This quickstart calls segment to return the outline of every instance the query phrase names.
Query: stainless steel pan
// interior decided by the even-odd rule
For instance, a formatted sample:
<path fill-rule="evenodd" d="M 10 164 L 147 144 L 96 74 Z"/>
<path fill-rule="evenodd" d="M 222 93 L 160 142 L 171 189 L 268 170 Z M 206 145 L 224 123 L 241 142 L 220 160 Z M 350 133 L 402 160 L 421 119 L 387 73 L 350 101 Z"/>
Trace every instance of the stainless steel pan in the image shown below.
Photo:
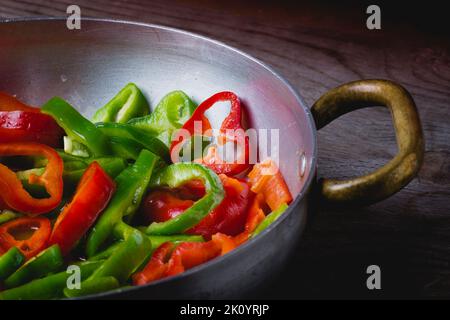
<path fill-rule="evenodd" d="M 255 239 L 246 243 L 229 254 L 192 269 L 180 275 L 140 287 L 127 288 L 94 296 L 94 298 L 116 297 L 139 298 L 238 298 L 258 289 L 281 270 L 291 255 L 302 253 L 294 250 L 305 226 L 310 206 L 312 190 L 318 190 L 321 195 L 320 201 L 331 201 L 340 204 L 371 203 L 387 197 L 406 185 L 417 173 L 423 158 L 423 139 L 418 115 L 413 100 L 403 88 L 389 81 L 369 80 L 354 82 L 330 91 L 315 104 L 310 111 L 294 88 L 270 67 L 250 56 L 225 44 L 188 32 L 160 26 L 119 21 L 84 19 L 80 30 L 68 30 L 64 19 L 33 19 L 0 23 L 0 90 L 10 93 L 31 104 L 39 105 L 55 95 L 64 97 L 88 117 L 128 82 L 136 82 L 153 105 L 166 93 L 175 89 L 182 89 L 199 102 L 218 91 L 229 90 L 236 92 L 247 107 L 250 125 L 255 128 L 280 129 L 280 166 L 295 199 L 285 214 Z M 356 108 L 382 104 L 390 108 L 396 130 L 399 149 L 398 155 L 382 168 L 369 175 L 346 181 L 323 179 L 316 182 L 317 166 L 316 130 L 341 115 Z"/>

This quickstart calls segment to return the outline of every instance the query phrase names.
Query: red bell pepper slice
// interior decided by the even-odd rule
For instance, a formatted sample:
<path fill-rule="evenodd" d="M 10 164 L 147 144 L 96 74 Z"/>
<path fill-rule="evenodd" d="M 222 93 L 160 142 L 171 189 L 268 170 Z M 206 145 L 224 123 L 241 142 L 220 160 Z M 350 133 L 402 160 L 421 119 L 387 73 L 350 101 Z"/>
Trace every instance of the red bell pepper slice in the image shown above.
<path fill-rule="evenodd" d="M 190 119 L 183 125 L 182 130 L 187 130 L 191 136 L 196 135 L 204 135 L 207 130 L 210 129 L 209 121 L 205 117 L 205 112 L 219 101 L 230 101 L 231 105 L 230 113 L 221 124 L 220 133 L 217 143 L 219 145 L 225 145 L 228 141 L 237 145 L 241 152 L 238 152 L 233 162 L 227 162 L 221 158 L 218 152 L 217 146 L 209 145 L 206 156 L 201 159 L 194 159 L 197 161 L 209 167 L 214 171 L 219 174 L 236 175 L 246 170 L 249 166 L 249 138 L 245 133 L 241 122 L 242 118 L 242 113 L 240 100 L 234 93 L 225 91 L 216 94 L 207 99 L 196 108 Z M 179 146 L 185 142 L 185 137 L 181 136 L 178 140 L 173 141 L 170 148 L 170 152 L 173 162 L 177 162 L 179 156 L 176 152 L 180 150 Z M 195 122 L 202 122 L 202 132 L 196 132 Z"/>
<path fill-rule="evenodd" d="M 243 231 L 252 196 L 249 185 L 244 181 L 229 177 L 223 174 L 219 175 L 225 191 L 225 199 L 197 225 L 187 231 L 187 233 L 201 235 L 207 239 L 210 239 L 212 235 L 218 232 L 224 233 L 230 235 L 236 235 Z M 144 202 L 142 215 L 143 217 L 143 223 L 147 224 L 151 222 L 163 222 L 175 217 L 183 212 L 193 204 L 197 196 L 201 197 L 204 192 L 204 188 L 196 183 L 184 186 L 179 190 L 158 190 L 154 191 L 147 196 Z"/>
<path fill-rule="evenodd" d="M 251 203 L 253 195 L 250 191 L 249 185 L 244 181 L 221 174 L 219 176 L 222 182 L 225 192 L 225 197 L 221 203 L 202 220 L 199 224 L 187 231 L 186 233 L 202 235 L 207 239 L 210 239 L 212 235 L 218 232 L 233 236 L 238 234 L 244 230 L 244 227 L 248 213 L 248 209 Z"/>
<path fill-rule="evenodd" d="M 265 218 L 265 214 L 263 209 L 264 205 L 264 198 L 261 194 L 257 194 L 253 201 L 249 210 L 246 222 L 244 231 L 234 237 L 220 232 L 213 235 L 211 239 L 215 242 L 220 246 L 222 250 L 221 255 L 225 254 L 247 241 L 252 233 L 256 228 Z"/>
<path fill-rule="evenodd" d="M 141 285 L 152 282 L 156 280 L 181 273 L 188 269 L 189 269 L 206 262 L 220 255 L 221 251 L 221 247 L 214 241 L 210 241 L 206 242 L 186 242 L 182 243 L 177 246 L 173 243 L 167 242 L 160 246 L 154 253 L 149 262 L 143 270 L 133 275 L 133 283 L 136 285 Z"/>
<path fill-rule="evenodd" d="M 169 191 L 158 190 L 149 194 L 146 198 L 143 205 L 143 214 L 142 221 L 144 224 L 148 224 L 152 222 L 163 222 L 171 219 L 175 217 L 180 214 L 193 205 L 194 201 L 189 199 L 185 200 L 180 198 L 174 193 Z"/>
<path fill-rule="evenodd" d="M 71 202 L 66 206 L 56 220 L 48 245 L 58 244 L 63 255 L 67 255 L 70 251 L 93 224 L 99 215 L 105 208 L 110 200 L 115 190 L 115 182 L 108 176 L 97 162 L 93 162 L 85 171 L 78 185 L 74 196 Z"/>
<path fill-rule="evenodd" d="M 220 255 L 221 251 L 221 247 L 217 243 L 213 241 L 206 242 L 186 242 L 179 244 L 173 252 L 171 257 L 168 263 L 168 267 L 165 276 L 172 276 L 183 272 L 196 266 L 206 262 Z"/>
<path fill-rule="evenodd" d="M 0 92 L 0 111 L 19 111 L 36 112 L 40 112 L 39 108 L 29 106 L 19 101 L 18 99 L 3 92 Z"/>
<path fill-rule="evenodd" d="M 135 285 L 141 285 L 155 281 L 164 277 L 167 271 L 168 267 L 168 262 L 173 251 L 176 246 L 173 242 L 165 242 L 155 250 L 150 260 L 143 270 L 134 274 L 132 277 L 133 283 Z"/>
<path fill-rule="evenodd" d="M 0 111 L 0 143 L 9 142 L 36 142 L 45 144 L 53 147 L 57 147 L 61 146 L 64 134 L 64 130 L 60 128 L 53 118 L 45 114 L 37 112 L 19 111 L 12 111 L 6 112 Z"/>
<path fill-rule="evenodd" d="M 47 165 L 42 175 L 30 175 L 29 180 L 29 184 L 36 184 L 44 186 L 50 197 L 40 199 L 34 198 L 26 191 L 14 172 L 4 165 L 0 163 L 0 197 L 6 206 L 17 211 L 31 215 L 36 215 L 48 212 L 56 208 L 62 199 L 63 189 L 63 161 L 56 151 L 48 146 L 42 144 L 25 142 L 26 143 L 12 143 L 0 144 L 0 156 L 35 156 L 40 155 L 48 159 Z"/>
<path fill-rule="evenodd" d="M 31 107 L 24 104 L 15 98 L 0 91 L 0 143 L 5 142 L 36 142 L 46 144 L 53 147 L 60 147 L 64 131 L 56 122 L 53 118 L 45 114 L 41 113 L 39 108 Z"/>
<path fill-rule="evenodd" d="M 47 247 L 47 243 L 51 232 L 51 225 L 50 220 L 44 217 L 23 217 L 8 222 L 4 224 L 0 225 L 0 247 L 5 251 L 6 251 L 15 246 L 22 252 L 27 259 L 28 259 L 36 255 Z"/>
<path fill-rule="evenodd" d="M 277 209 L 283 203 L 289 204 L 292 200 L 292 196 L 280 171 L 274 161 L 270 159 L 268 159 L 260 163 L 256 164 L 248 175 L 251 186 L 251 190 L 256 193 L 259 193 L 263 195 L 266 202 L 272 211 Z"/>

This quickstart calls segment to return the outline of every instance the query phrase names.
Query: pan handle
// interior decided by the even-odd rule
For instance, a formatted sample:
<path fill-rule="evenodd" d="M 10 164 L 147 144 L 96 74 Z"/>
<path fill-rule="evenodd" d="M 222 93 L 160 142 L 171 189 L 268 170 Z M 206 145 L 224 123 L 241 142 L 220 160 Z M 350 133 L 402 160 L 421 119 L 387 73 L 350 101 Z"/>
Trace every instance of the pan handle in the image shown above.
<path fill-rule="evenodd" d="M 410 94 L 401 86 L 393 82 L 385 80 L 362 80 L 348 83 L 333 89 L 326 93 L 312 106 L 311 110 L 318 129 L 322 128 L 338 117 L 351 111 L 366 107 L 377 106 L 384 106 L 390 109 L 394 125 L 399 152 L 395 157 L 382 167 L 369 174 L 348 180 L 324 179 L 319 180 L 320 191 L 324 199 L 329 202 L 347 204 L 370 204 L 386 198 L 397 192 L 411 181 L 419 171 L 423 160 L 424 152 L 424 141 L 419 116 L 414 102 Z"/>

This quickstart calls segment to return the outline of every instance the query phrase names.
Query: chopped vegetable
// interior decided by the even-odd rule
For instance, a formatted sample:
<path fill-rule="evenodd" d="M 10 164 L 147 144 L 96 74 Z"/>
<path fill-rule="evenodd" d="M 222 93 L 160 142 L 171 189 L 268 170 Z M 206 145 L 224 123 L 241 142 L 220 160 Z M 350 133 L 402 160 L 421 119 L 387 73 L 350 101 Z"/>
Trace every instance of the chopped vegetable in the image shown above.
<path fill-rule="evenodd" d="M 0 245 L 4 250 L 8 250 L 13 247 L 17 247 L 25 256 L 28 259 L 36 255 L 45 248 L 51 232 L 51 225 L 49 219 L 42 217 L 23 217 L 8 222 L 4 224 L 0 225 Z"/>
<path fill-rule="evenodd" d="M 32 174 L 29 178 L 28 183 L 44 186 L 50 197 L 39 199 L 33 198 L 24 188 L 21 182 L 14 172 L 4 165 L 0 163 L 0 196 L 7 207 L 18 211 L 32 215 L 36 215 L 48 212 L 56 208 L 62 199 L 63 189 L 63 182 L 62 178 L 63 168 L 63 163 L 57 152 L 53 149 L 45 145 L 34 143 L 10 143 L 6 144 L 0 144 L 0 156 L 11 156 L 15 155 L 34 156 L 40 155 L 45 157 L 49 160 L 43 173 L 39 176 Z"/>
<path fill-rule="evenodd" d="M 52 233 L 49 240 L 49 244 L 58 244 L 62 252 L 66 256 L 75 245 L 93 224 L 102 211 L 105 209 L 115 190 L 115 183 L 102 169 L 97 162 L 93 162 L 86 170 L 78 186 L 72 201 L 63 210 L 56 220 Z"/>
<path fill-rule="evenodd" d="M 249 138 L 246 136 L 242 126 L 242 116 L 241 105 L 238 97 L 233 92 L 221 92 L 212 96 L 199 105 L 192 115 L 190 119 L 186 121 L 182 128 L 191 134 L 191 136 L 202 135 L 211 127 L 205 119 L 205 112 L 212 107 L 218 102 L 225 101 L 229 101 L 231 104 L 230 114 L 223 120 L 220 130 L 220 134 L 217 140 L 217 145 L 211 145 L 207 148 L 208 152 L 204 158 L 195 160 L 209 167 L 218 174 L 236 175 L 246 170 L 250 166 L 249 161 Z M 179 153 L 181 150 L 181 146 L 185 143 L 183 135 L 177 140 L 173 141 L 170 147 L 170 152 L 173 162 L 178 162 Z M 238 151 L 233 155 L 231 163 L 228 159 L 223 159 L 218 153 L 218 147 L 224 147 L 226 143 L 232 143 L 234 147 L 227 150 L 235 149 Z M 202 123 L 202 132 L 197 132 L 196 123 Z"/>
<path fill-rule="evenodd" d="M 224 197 L 224 192 L 223 187 L 219 178 L 213 171 L 199 164 L 189 163 L 177 163 L 166 167 L 153 176 L 149 186 L 154 187 L 161 187 L 165 186 L 171 188 L 176 188 L 191 180 L 202 180 L 206 191 L 205 195 L 181 214 L 171 219 L 164 222 L 154 222 L 146 230 L 146 234 L 163 235 L 168 235 L 181 233 L 197 225 L 210 211 L 214 209 L 220 204 Z"/>
<path fill-rule="evenodd" d="M 36 111 L 0 111 L 0 143 L 19 142 L 35 142 L 44 144 L 54 147 L 62 146 L 64 132 L 57 124 L 52 117 Z"/>
<path fill-rule="evenodd" d="M 92 119 L 93 122 L 110 122 L 125 123 L 133 118 L 144 116 L 148 114 L 150 109 L 146 99 L 137 86 L 133 83 L 129 83 L 110 101 L 103 107 L 97 110 Z"/>
<path fill-rule="evenodd" d="M 8 288 L 17 287 L 28 282 L 37 278 L 40 278 L 49 274 L 56 271 L 58 272 L 63 265 L 63 260 L 60 249 L 57 245 L 53 245 L 40 253 L 28 261 L 4 281 L 5 287 Z"/>
<path fill-rule="evenodd" d="M 65 148 L 65 151 L 75 155 L 80 151 L 82 155 L 85 147 L 89 151 L 89 155 L 96 156 L 101 156 L 110 154 L 108 139 L 95 125 L 85 118 L 67 102 L 60 98 L 54 97 L 42 106 L 42 112 L 52 116 L 56 121 L 65 131 L 69 138 L 70 139 L 65 141 L 70 143 L 71 147 Z"/>
<path fill-rule="evenodd" d="M 292 197 L 288 188 L 280 171 L 273 160 L 268 159 L 260 163 L 256 164 L 248 175 L 251 185 L 252 185 L 251 190 L 256 193 L 262 193 L 271 210 L 276 210 L 281 204 L 285 203 L 289 204 L 292 200 Z"/>
<path fill-rule="evenodd" d="M 166 95 L 159 103 L 150 115 L 138 118 L 132 119 L 128 122 L 131 125 L 149 132 L 150 133 L 155 135 L 168 147 L 170 146 L 172 137 L 174 131 L 182 127 L 186 121 L 190 118 L 196 107 L 196 106 L 188 96 L 183 91 L 173 91 Z"/>
<path fill-rule="evenodd" d="M 134 165 L 130 166 L 121 173 L 115 180 L 117 186 L 117 190 L 110 203 L 92 230 L 88 238 L 87 247 L 87 252 L 88 256 L 92 256 L 96 254 L 100 247 L 112 233 L 114 227 L 125 217 L 130 220 L 140 204 L 142 197 L 145 192 L 154 168 L 157 161 L 158 157 L 146 150 L 142 150 Z"/>
<path fill-rule="evenodd" d="M 12 247 L 12 248 L 2 255 L 0 255 L 0 281 L 4 280 L 10 276 L 12 274 L 23 264 L 25 260 L 25 256 L 22 254 L 20 250 L 15 247 Z"/>

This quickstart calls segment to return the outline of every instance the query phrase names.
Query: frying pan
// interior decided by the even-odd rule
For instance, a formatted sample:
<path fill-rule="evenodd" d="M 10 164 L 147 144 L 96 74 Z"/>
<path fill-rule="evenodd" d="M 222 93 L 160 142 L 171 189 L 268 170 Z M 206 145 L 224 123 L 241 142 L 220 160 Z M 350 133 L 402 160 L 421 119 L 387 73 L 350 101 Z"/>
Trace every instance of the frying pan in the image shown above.
<path fill-rule="evenodd" d="M 314 200 L 339 205 L 367 204 L 382 200 L 404 187 L 417 173 L 423 160 L 424 146 L 420 122 L 414 102 L 406 90 L 399 85 L 386 80 L 362 80 L 343 85 L 328 92 L 309 109 L 295 89 L 269 66 L 238 50 L 217 41 L 192 33 L 161 26 L 130 22 L 94 19 L 83 19 L 80 30 L 67 30 L 65 19 L 28 19 L 0 22 L 0 90 L 13 94 L 32 105 L 40 105 L 53 96 L 62 96 L 79 109 L 85 116 L 89 116 L 128 82 L 134 82 L 142 89 L 153 106 L 168 92 L 177 88 L 186 92 L 198 103 L 218 91 L 229 90 L 236 92 L 246 106 L 250 126 L 259 129 L 279 129 L 280 168 L 294 197 L 289 209 L 273 224 L 258 236 L 230 253 L 176 276 L 139 287 L 125 288 L 88 297 L 88 298 L 239 298 L 259 289 L 280 272 L 290 256 L 301 253 L 294 250 L 303 231 Z M 372 173 L 349 180 L 317 179 L 317 130 L 341 115 L 356 109 L 371 106 L 386 106 L 391 111 L 399 152 L 391 161 Z M 311 197 L 317 192 L 320 198 Z"/>

